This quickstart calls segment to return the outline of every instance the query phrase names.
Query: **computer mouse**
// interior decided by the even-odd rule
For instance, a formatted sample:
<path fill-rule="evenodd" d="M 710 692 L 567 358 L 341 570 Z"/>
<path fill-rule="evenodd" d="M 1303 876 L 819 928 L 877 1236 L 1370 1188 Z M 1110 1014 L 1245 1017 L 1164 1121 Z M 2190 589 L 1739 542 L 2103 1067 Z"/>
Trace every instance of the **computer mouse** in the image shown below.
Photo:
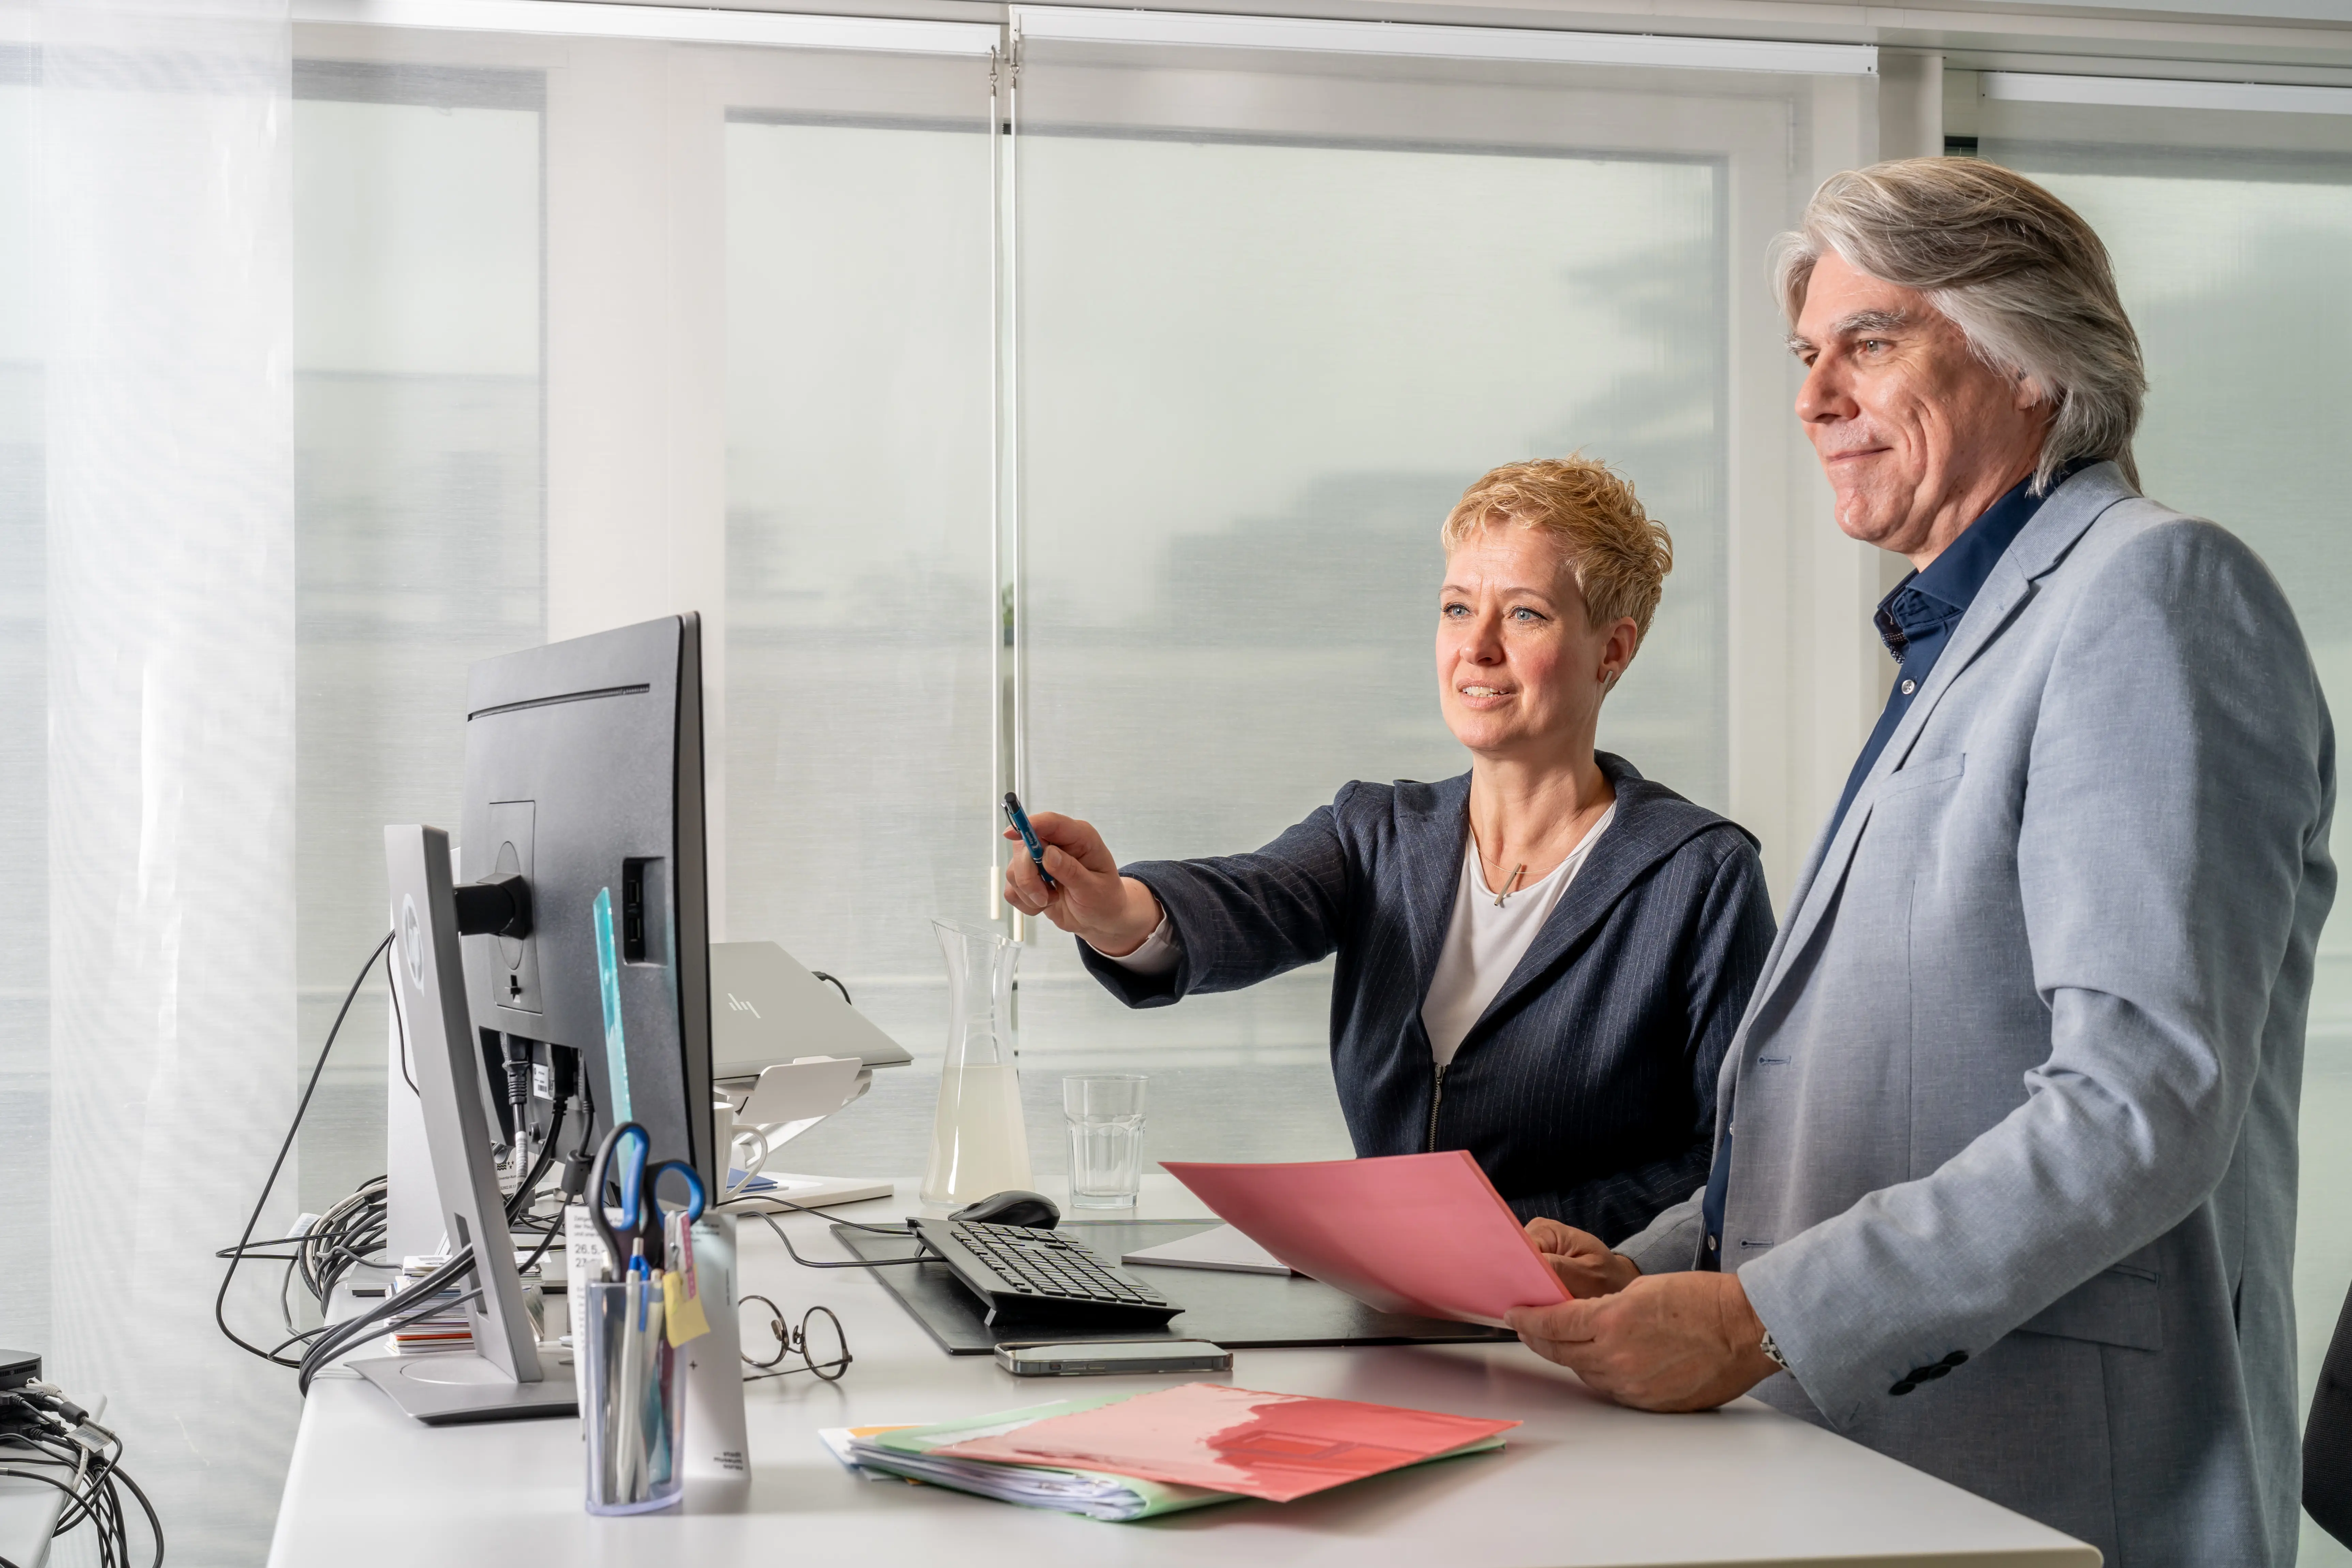
<path fill-rule="evenodd" d="M 1061 1213 L 1051 1200 L 1039 1194 L 1020 1190 L 1009 1190 L 993 1194 L 954 1212 L 950 1217 L 957 1221 L 976 1222 L 1047 1229 L 1055 1228 Z"/>

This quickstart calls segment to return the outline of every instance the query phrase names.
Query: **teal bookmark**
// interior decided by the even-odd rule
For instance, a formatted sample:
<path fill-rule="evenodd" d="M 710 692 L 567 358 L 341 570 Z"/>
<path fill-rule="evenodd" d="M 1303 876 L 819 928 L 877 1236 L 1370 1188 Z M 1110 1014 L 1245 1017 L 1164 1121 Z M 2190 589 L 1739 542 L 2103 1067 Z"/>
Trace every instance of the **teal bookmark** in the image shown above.
<path fill-rule="evenodd" d="M 614 1125 L 633 1120 L 626 1053 L 618 983 L 618 971 L 610 889 L 601 888 L 593 906 L 604 1028 L 612 1119 Z"/>

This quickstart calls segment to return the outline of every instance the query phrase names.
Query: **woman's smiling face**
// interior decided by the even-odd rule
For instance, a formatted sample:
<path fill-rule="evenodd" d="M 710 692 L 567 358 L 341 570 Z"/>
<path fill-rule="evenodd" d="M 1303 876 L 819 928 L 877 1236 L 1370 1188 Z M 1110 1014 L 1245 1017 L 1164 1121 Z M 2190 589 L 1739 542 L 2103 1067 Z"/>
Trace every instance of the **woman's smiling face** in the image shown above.
<path fill-rule="evenodd" d="M 1450 731 L 1466 748 L 1484 756 L 1540 755 L 1591 743 L 1601 700 L 1632 655 L 1637 638 L 1630 617 L 1596 629 L 1558 542 L 1543 531 L 1507 523 L 1480 529 L 1450 552 L 1441 596 L 1435 649 L 1442 710 Z"/>

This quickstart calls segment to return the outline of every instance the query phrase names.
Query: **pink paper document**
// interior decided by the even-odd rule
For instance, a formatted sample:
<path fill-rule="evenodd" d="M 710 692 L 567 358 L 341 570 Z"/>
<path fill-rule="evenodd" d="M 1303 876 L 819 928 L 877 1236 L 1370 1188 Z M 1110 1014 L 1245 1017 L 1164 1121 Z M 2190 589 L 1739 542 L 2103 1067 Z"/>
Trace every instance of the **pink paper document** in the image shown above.
<path fill-rule="evenodd" d="M 1382 1310 L 1502 1327 L 1512 1306 L 1558 1304 L 1570 1297 L 1525 1237 L 1518 1222 L 1468 1152 L 1451 1151 L 1425 1154 L 1280 1164 L 1164 1163 L 1164 1167 L 1225 1220 L 1293 1268 Z"/>
<path fill-rule="evenodd" d="M 1256 1392 L 1213 1384 L 1191 1384 L 1027 1425 L 995 1436 L 971 1439 L 931 1451 L 930 1456 L 1089 1470 L 1285 1501 L 1493 1439 L 1517 1421 L 1465 1417 L 1344 1400 Z"/>

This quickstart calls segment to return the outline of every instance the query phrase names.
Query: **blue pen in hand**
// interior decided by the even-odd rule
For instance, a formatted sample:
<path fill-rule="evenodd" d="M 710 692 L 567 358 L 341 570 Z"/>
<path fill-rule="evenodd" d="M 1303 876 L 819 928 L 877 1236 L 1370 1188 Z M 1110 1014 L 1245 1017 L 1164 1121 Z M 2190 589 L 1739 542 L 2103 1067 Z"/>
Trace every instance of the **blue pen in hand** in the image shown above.
<path fill-rule="evenodd" d="M 1003 796 L 1003 807 L 1008 822 L 1023 840 L 1045 886 L 1051 890 L 1058 886 L 1054 878 L 1045 870 L 1044 847 L 1034 832 L 1016 794 L 1009 791 Z"/>

